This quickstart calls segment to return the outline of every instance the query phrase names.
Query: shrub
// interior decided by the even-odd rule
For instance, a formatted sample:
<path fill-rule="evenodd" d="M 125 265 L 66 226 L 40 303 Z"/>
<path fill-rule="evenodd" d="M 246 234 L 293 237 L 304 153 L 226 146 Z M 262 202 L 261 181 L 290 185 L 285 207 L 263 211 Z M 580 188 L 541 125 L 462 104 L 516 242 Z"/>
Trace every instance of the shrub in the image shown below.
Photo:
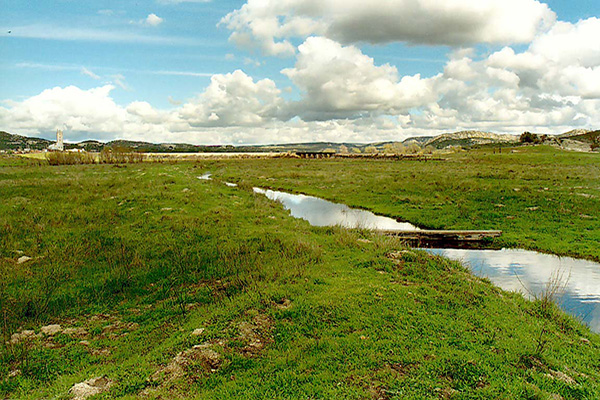
<path fill-rule="evenodd" d="M 95 158 L 93 154 L 82 152 L 47 152 L 46 155 L 46 159 L 50 165 L 64 165 L 87 164 L 91 164 L 95 163 Z"/>
<path fill-rule="evenodd" d="M 521 133 L 520 139 L 519 139 L 521 143 L 538 143 L 541 141 L 539 136 L 533 133 L 526 131 L 522 134 Z"/>
<path fill-rule="evenodd" d="M 118 146 L 112 147 L 107 147 L 102 150 L 100 154 L 99 162 L 106 164 L 141 163 L 144 159 L 144 155 L 141 153 L 133 152 L 130 148 Z"/>

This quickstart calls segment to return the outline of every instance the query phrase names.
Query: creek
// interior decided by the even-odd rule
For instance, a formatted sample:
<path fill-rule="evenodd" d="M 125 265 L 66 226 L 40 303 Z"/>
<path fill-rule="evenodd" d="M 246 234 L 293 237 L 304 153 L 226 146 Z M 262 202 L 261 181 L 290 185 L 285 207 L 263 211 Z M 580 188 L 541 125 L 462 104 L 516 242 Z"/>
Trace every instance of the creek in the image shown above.
<path fill-rule="evenodd" d="M 505 290 L 522 292 L 525 297 L 532 299 L 539 298 L 549 291 L 555 292 L 553 299 L 564 311 L 580 319 L 594 331 L 600 333 L 600 263 L 566 257 L 562 257 L 517 249 L 488 250 L 444 248 L 432 249 L 428 247 L 425 251 L 462 262 L 477 276 L 488 278 L 496 285 Z M 407 222 L 399 222 L 391 218 L 380 216 L 368 211 L 352 208 L 315 197 L 298 194 L 293 194 L 254 187 L 254 192 L 262 194 L 272 200 L 280 202 L 290 212 L 293 217 L 305 219 L 313 226 L 339 226 L 347 228 L 356 228 L 378 230 L 418 230 L 419 228 Z"/>

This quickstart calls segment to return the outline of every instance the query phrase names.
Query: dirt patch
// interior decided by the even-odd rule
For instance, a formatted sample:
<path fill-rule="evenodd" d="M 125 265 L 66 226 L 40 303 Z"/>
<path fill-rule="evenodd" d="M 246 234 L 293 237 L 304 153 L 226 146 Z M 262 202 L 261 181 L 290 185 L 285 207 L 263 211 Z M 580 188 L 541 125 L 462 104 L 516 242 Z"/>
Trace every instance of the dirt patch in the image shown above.
<path fill-rule="evenodd" d="M 137 330 L 139 328 L 139 324 L 131 322 L 123 322 L 119 320 L 115 320 L 112 324 L 107 325 L 102 328 L 102 335 L 107 337 L 113 339 L 127 335 L 129 332 Z"/>
<path fill-rule="evenodd" d="M 273 321 L 267 316 L 263 314 L 258 314 L 250 321 L 243 321 L 238 324 L 239 338 L 240 339 L 247 344 L 242 349 L 242 353 L 248 356 L 252 356 L 263 350 L 265 346 L 273 341 L 271 333 L 273 326 Z"/>
<path fill-rule="evenodd" d="M 153 374 L 149 380 L 150 384 L 155 384 L 155 386 L 144 389 L 140 394 L 142 396 L 148 396 L 175 381 L 202 374 L 215 372 L 223 365 L 223 358 L 215 349 L 215 345 L 210 343 L 194 346 L 177 354 L 168 365 L 160 369 Z"/>

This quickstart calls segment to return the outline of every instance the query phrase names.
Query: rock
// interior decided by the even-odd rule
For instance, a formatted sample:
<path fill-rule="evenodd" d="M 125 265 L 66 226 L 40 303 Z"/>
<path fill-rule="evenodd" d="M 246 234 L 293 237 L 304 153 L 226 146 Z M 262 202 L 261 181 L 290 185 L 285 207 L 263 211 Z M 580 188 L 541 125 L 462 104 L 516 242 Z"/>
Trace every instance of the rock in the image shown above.
<path fill-rule="evenodd" d="M 189 188 L 185 188 L 181 191 L 185 193 L 190 191 L 190 189 Z"/>
<path fill-rule="evenodd" d="M 536 211 L 540 208 L 536 206 L 537 207 L 528 207 L 527 210 L 532 211 Z"/>
<path fill-rule="evenodd" d="M 202 335 L 205 330 L 204 328 L 197 328 L 199 329 L 195 329 L 191 334 L 193 336 L 198 336 Z"/>
<path fill-rule="evenodd" d="M 20 376 L 22 373 L 22 371 L 18 369 L 15 369 L 10 371 L 8 377 L 11 378 L 18 376 Z"/>
<path fill-rule="evenodd" d="M 55 335 L 62 332 L 62 329 L 60 325 L 56 324 L 52 325 L 49 325 L 41 327 L 41 331 L 44 335 L 51 336 Z"/>
<path fill-rule="evenodd" d="M 513 191 L 518 192 L 522 191 L 521 190 L 520 188 L 514 188 Z"/>
<path fill-rule="evenodd" d="M 77 327 L 79 328 L 68 328 L 64 329 L 62 333 L 69 336 L 83 337 L 88 335 L 88 334 L 87 330 L 81 327 Z"/>
<path fill-rule="evenodd" d="M 372 241 L 367 239 L 360 238 L 356 240 L 358 241 L 356 242 L 368 244 L 373 243 Z"/>
<path fill-rule="evenodd" d="M 72 395 L 73 400 L 84 400 L 90 397 L 106 391 L 113 385 L 113 381 L 104 376 L 102 377 L 96 377 L 74 385 L 68 392 Z"/>
<path fill-rule="evenodd" d="M 108 356 L 111 354 L 111 350 L 107 348 L 103 348 L 101 349 L 93 349 L 91 350 L 91 354 L 95 356 Z"/>
<path fill-rule="evenodd" d="M 90 345 L 90 342 L 86 340 L 83 340 L 79 342 L 80 345 L 85 346 L 86 346 L 86 347 Z"/>
<path fill-rule="evenodd" d="M 506 207 L 504 206 L 506 205 L 502 204 L 498 203 L 500 204 L 495 204 L 495 207 L 500 208 Z"/>
<path fill-rule="evenodd" d="M 279 309 L 288 309 L 291 307 L 292 303 L 289 299 L 285 298 L 284 297 L 281 301 L 276 304 L 276 307 Z"/>
<path fill-rule="evenodd" d="M 572 378 L 568 375 L 560 371 L 558 371 L 550 370 L 550 373 L 546 374 L 547 377 L 551 379 L 556 379 L 570 385 L 575 385 L 577 382 Z"/>
<path fill-rule="evenodd" d="M 173 209 L 174 208 L 166 207 L 164 208 L 162 208 L 161 211 L 172 211 Z"/>
<path fill-rule="evenodd" d="M 32 260 L 32 258 L 27 256 L 22 256 L 17 259 L 17 264 L 22 264 L 31 260 Z"/>
<path fill-rule="evenodd" d="M 581 337 L 580 340 L 581 343 L 588 345 L 592 344 L 591 343 L 589 339 Z"/>
<path fill-rule="evenodd" d="M 29 341 L 34 339 L 38 337 L 37 336 L 33 330 L 24 330 L 20 333 L 15 333 L 11 335 L 11 338 L 9 342 L 11 344 L 17 344 L 25 341 Z"/>

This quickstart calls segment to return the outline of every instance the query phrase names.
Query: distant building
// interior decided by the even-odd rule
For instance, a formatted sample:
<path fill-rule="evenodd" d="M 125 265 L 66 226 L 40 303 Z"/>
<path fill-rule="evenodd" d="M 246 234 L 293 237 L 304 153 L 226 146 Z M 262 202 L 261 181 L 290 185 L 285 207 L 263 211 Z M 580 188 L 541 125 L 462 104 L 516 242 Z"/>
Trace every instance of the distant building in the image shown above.
<path fill-rule="evenodd" d="M 57 138 L 56 143 L 49 146 L 47 150 L 64 151 L 63 135 L 63 131 L 58 129 L 56 134 Z"/>

